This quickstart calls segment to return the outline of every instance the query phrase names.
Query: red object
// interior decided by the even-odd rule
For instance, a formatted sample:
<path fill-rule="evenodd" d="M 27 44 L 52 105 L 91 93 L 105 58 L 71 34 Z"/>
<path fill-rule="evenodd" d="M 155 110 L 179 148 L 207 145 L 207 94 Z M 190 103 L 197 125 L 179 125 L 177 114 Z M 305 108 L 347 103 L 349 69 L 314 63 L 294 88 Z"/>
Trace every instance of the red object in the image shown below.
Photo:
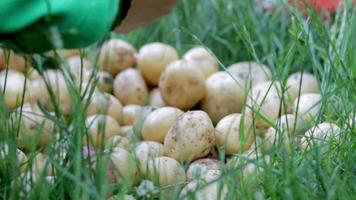
<path fill-rule="evenodd" d="M 306 6 L 310 6 L 314 7 L 316 11 L 320 12 L 321 11 L 328 11 L 332 13 L 335 13 L 338 7 L 343 1 L 344 0 L 297 0 L 297 3 L 298 7 L 304 12 L 306 11 Z M 290 5 L 291 4 L 295 4 L 296 0 L 289 0 Z"/>

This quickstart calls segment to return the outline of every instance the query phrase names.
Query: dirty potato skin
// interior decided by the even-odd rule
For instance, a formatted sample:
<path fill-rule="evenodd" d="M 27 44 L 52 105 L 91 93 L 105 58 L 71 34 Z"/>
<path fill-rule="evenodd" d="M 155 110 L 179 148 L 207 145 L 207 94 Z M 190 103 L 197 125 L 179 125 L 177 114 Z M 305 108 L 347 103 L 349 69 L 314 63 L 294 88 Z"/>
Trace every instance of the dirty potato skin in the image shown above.
<path fill-rule="evenodd" d="M 308 93 L 302 95 L 298 98 L 295 99 L 294 104 L 293 110 L 294 114 L 300 118 L 302 124 L 303 122 L 304 126 L 308 126 L 311 124 L 313 124 L 316 119 L 317 116 L 320 111 L 321 107 L 321 95 L 316 93 Z"/>
<path fill-rule="evenodd" d="M 136 146 L 134 151 L 135 153 L 135 155 L 139 162 L 139 168 L 142 175 L 146 176 L 147 174 L 147 169 L 149 161 L 150 161 L 156 158 L 156 157 L 163 156 L 163 145 L 160 143 L 152 141 L 142 141 Z"/>
<path fill-rule="evenodd" d="M 251 83 L 252 86 L 262 82 L 268 81 L 272 78 L 272 74 L 268 67 L 262 64 L 255 62 L 251 62 L 246 61 L 248 62 L 240 62 L 232 65 L 227 68 L 227 71 L 231 73 L 237 77 L 243 80 L 247 83 Z"/>
<path fill-rule="evenodd" d="M 289 101 L 293 102 L 297 97 L 303 94 L 310 93 L 319 93 L 319 86 L 318 81 L 315 76 L 309 73 L 305 73 L 297 72 L 288 77 L 287 82 L 286 84 Z"/>
<path fill-rule="evenodd" d="M 214 127 L 209 117 L 205 112 L 201 111 L 190 111 L 183 114 L 179 117 L 177 122 L 170 128 L 165 138 L 164 143 L 164 154 L 177 160 L 184 161 L 189 161 L 206 156 L 208 154 L 215 144 Z"/>
<path fill-rule="evenodd" d="M 146 99 L 148 95 L 148 90 L 146 84 L 139 71 L 135 69 L 126 69 L 119 74 L 115 77 L 114 84 L 113 88 L 115 96 L 125 105 L 130 104 L 136 104 L 140 105 L 144 104 Z"/>
<path fill-rule="evenodd" d="M 191 49 L 184 55 L 184 59 L 189 60 L 195 61 L 197 64 L 196 66 L 200 69 L 201 69 L 205 76 L 205 78 L 207 78 L 219 70 L 219 65 L 216 59 L 206 48 L 201 46 L 202 47 L 195 47 Z"/>
<path fill-rule="evenodd" d="M 187 180 L 191 180 L 193 177 L 196 169 L 198 172 L 203 174 L 206 173 L 207 170 L 219 170 L 220 168 L 220 161 L 215 159 L 206 158 L 204 159 L 200 159 L 195 161 L 190 164 L 186 172 L 186 174 Z"/>
<path fill-rule="evenodd" d="M 164 100 L 168 105 L 176 107 L 183 110 L 187 110 L 191 108 L 195 105 L 204 97 L 205 93 L 205 78 L 202 72 L 191 64 L 195 64 L 185 60 L 181 60 L 170 64 L 166 68 L 162 74 L 160 79 L 159 86 L 160 91 L 162 96 Z"/>

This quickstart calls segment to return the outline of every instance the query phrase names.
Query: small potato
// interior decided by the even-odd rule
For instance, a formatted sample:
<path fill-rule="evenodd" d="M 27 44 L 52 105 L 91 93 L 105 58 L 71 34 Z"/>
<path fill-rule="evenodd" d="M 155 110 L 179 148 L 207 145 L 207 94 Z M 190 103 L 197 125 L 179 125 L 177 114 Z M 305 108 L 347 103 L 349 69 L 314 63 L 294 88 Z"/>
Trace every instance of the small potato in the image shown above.
<path fill-rule="evenodd" d="M 147 99 L 148 94 L 148 90 L 146 85 L 139 71 L 135 69 L 127 69 L 119 73 L 115 78 L 113 88 L 115 96 L 125 105 L 130 104 L 136 104 L 140 105 L 144 104 L 146 99 Z"/>
<path fill-rule="evenodd" d="M 86 135 L 83 139 L 84 144 L 87 144 L 87 139 L 89 143 L 97 147 L 100 147 L 105 145 L 111 137 L 122 134 L 120 126 L 115 119 L 109 116 L 105 115 L 94 115 L 87 118 L 86 117 L 85 123 L 88 129 L 88 133 L 89 139 Z"/>
<path fill-rule="evenodd" d="M 32 169 L 32 173 L 36 174 L 38 176 L 47 175 L 45 176 L 50 176 L 54 175 L 54 172 L 51 164 L 49 160 L 47 155 L 40 153 L 39 153 L 34 157 Z"/>
<path fill-rule="evenodd" d="M 301 140 L 301 145 L 302 149 L 306 150 L 307 149 L 312 145 L 313 147 L 314 145 L 321 146 L 327 144 L 329 141 L 334 139 L 337 140 L 339 139 L 341 130 L 337 125 L 330 123 L 325 122 L 320 124 L 319 124 L 311 128 L 305 133 L 303 138 Z"/>
<path fill-rule="evenodd" d="M 121 129 L 122 135 L 129 140 L 129 142 L 134 144 L 138 142 L 139 140 L 140 142 L 140 137 L 136 135 L 133 129 L 133 126 L 122 126 Z"/>
<path fill-rule="evenodd" d="M 148 84 L 155 86 L 158 85 L 161 74 L 163 72 L 167 65 L 179 59 L 179 56 L 176 50 L 172 47 L 166 44 L 160 43 L 152 43 L 144 46 L 140 49 L 137 58 L 137 63 L 138 67 Z"/>
<path fill-rule="evenodd" d="M 26 67 L 30 67 L 31 66 L 29 62 L 26 63 L 26 61 L 24 57 L 16 54 L 12 51 L 10 51 L 6 54 L 3 49 L 0 48 L 0 70 L 5 69 L 7 66 L 8 68 L 9 69 L 19 71 L 24 73 L 26 71 Z"/>
<path fill-rule="evenodd" d="M 212 170 L 220 170 L 220 161 L 215 159 L 205 158 L 207 159 L 200 159 L 195 161 L 190 164 L 186 172 L 187 180 L 189 181 L 195 178 L 198 178 L 205 174 L 207 171 Z"/>
<path fill-rule="evenodd" d="M 140 164 L 139 167 L 141 173 L 145 176 L 147 175 L 147 169 L 149 161 L 150 161 L 156 158 L 157 157 L 163 156 L 163 145 L 159 143 L 151 141 L 143 141 L 138 144 L 134 150 L 136 158 L 137 158 Z"/>
<path fill-rule="evenodd" d="M 201 106 L 202 110 L 208 113 L 214 124 L 215 124 L 225 116 L 230 114 L 235 113 L 241 112 L 242 107 L 244 103 L 245 97 L 245 93 L 243 87 L 243 81 L 235 77 L 235 79 L 225 72 L 217 72 L 210 76 L 205 82 L 205 87 L 206 95 L 202 101 Z"/>
<path fill-rule="evenodd" d="M 94 93 L 91 99 L 86 112 L 86 116 L 91 116 L 97 114 L 104 114 L 112 117 L 120 124 L 122 124 L 123 116 L 123 112 L 122 114 L 123 107 L 120 101 L 110 94 L 108 94 L 96 92 L 97 93 Z"/>
<path fill-rule="evenodd" d="M 250 92 L 247 98 L 246 107 L 246 115 L 251 118 L 255 118 L 255 126 L 259 129 L 265 129 L 269 127 L 269 123 L 273 123 L 278 117 L 280 112 L 283 112 L 280 110 L 281 106 L 281 85 L 277 82 L 262 82 L 255 85 Z"/>
<path fill-rule="evenodd" d="M 123 182 L 128 185 L 133 185 L 137 183 L 139 178 L 139 175 L 137 167 L 134 158 L 127 150 L 120 148 L 114 148 L 112 153 L 110 155 L 110 159 L 113 165 L 109 165 L 109 176 L 110 174 L 114 175 L 116 182 Z"/>
<path fill-rule="evenodd" d="M 168 131 L 171 127 L 177 121 L 179 116 L 184 113 L 184 112 L 177 108 L 171 107 L 164 107 L 156 110 L 147 115 L 147 116 L 144 121 L 142 126 L 142 130 L 141 134 L 143 139 L 163 143 L 166 135 Z"/>
<path fill-rule="evenodd" d="M 312 93 L 308 93 L 300 96 L 299 98 L 295 99 L 294 104 L 293 110 L 294 114 L 300 118 L 302 124 L 303 122 L 304 126 L 308 126 L 313 123 L 315 122 L 316 118 L 320 111 L 321 107 L 321 96 L 320 94 Z"/>
<path fill-rule="evenodd" d="M 3 92 L 5 87 L 5 90 L 3 98 L 4 102 L 8 109 L 12 110 L 19 106 L 22 102 L 23 101 L 25 102 L 23 103 L 29 102 L 31 99 L 30 95 L 28 91 L 31 91 L 31 81 L 29 80 L 24 80 L 26 79 L 24 75 L 20 72 L 13 70 L 4 70 L 0 72 L 0 92 Z M 25 86 L 25 81 L 26 83 L 26 89 Z"/>
<path fill-rule="evenodd" d="M 214 147 L 215 143 L 214 127 L 210 119 L 206 113 L 202 111 L 189 111 L 179 116 L 178 120 L 174 124 L 169 130 L 165 137 L 164 144 L 164 154 L 177 160 L 182 161 L 189 161 L 206 156 L 210 151 Z"/>
<path fill-rule="evenodd" d="M 148 163 L 148 171 L 149 177 L 155 184 L 156 185 L 160 187 L 173 186 L 177 186 L 185 182 L 185 173 L 184 169 L 175 159 L 168 157 L 167 157 L 161 156 L 163 157 L 158 157 Z"/>
<path fill-rule="evenodd" d="M 115 148 L 117 147 L 122 148 L 128 150 L 130 145 L 130 141 L 125 137 L 118 135 L 111 137 L 108 141 L 106 145 L 106 148 L 109 149 Z"/>
<path fill-rule="evenodd" d="M 143 109 L 141 106 L 137 105 L 127 105 L 125 106 L 124 106 L 122 111 L 123 115 L 123 117 L 122 124 L 127 126 L 129 125 L 133 125 L 133 124 L 138 116 L 140 115 Z"/>
<path fill-rule="evenodd" d="M 156 88 L 152 90 L 149 95 L 149 105 L 151 106 L 158 107 L 162 107 L 166 106 L 166 103 L 164 101 L 159 89 L 157 88 Z"/>
<path fill-rule="evenodd" d="M 253 132 L 252 123 L 251 119 L 246 116 L 242 116 L 241 114 L 230 114 L 219 121 L 219 123 L 217 124 L 215 133 L 217 146 L 221 148 L 225 149 L 225 153 L 228 155 L 232 155 L 232 154 L 244 152 L 245 150 L 249 149 L 253 142 Z"/>
<path fill-rule="evenodd" d="M 189 60 L 191 60 L 197 62 L 195 66 L 196 66 L 200 69 L 201 69 L 205 76 L 205 78 L 207 78 L 211 75 L 219 70 L 219 66 L 217 61 L 215 57 L 204 47 L 196 47 L 191 49 L 184 55 L 184 59 Z"/>
<path fill-rule="evenodd" d="M 91 75 L 91 71 L 93 66 L 93 63 L 89 60 L 85 58 L 83 58 L 79 56 L 74 56 L 67 59 L 67 63 L 62 64 L 61 68 L 62 67 L 64 69 L 68 67 L 68 69 L 73 76 L 75 82 L 78 84 L 89 81 Z"/>
<path fill-rule="evenodd" d="M 98 87 L 100 91 L 108 93 L 111 93 L 113 89 L 113 85 L 114 79 L 112 75 L 105 71 L 99 71 L 97 77 L 98 75 L 98 83 L 97 87 Z"/>
<path fill-rule="evenodd" d="M 183 110 L 187 110 L 192 108 L 194 106 L 204 97 L 205 93 L 205 79 L 203 74 L 200 70 L 193 66 L 194 63 L 185 60 L 181 60 L 172 63 L 167 66 L 162 74 L 160 78 L 159 87 L 162 96 L 167 105 L 173 106 Z"/>
<path fill-rule="evenodd" d="M 16 159 L 17 163 L 21 170 L 23 172 L 27 170 L 27 161 L 28 161 L 27 157 L 25 153 L 19 149 L 16 148 L 14 153 L 16 153 L 13 155 L 16 155 Z M 9 160 L 10 159 L 13 159 L 10 152 L 9 151 L 9 147 L 6 143 L 5 145 L 0 146 L 0 159 L 3 160 L 7 160 L 7 157 L 10 156 Z"/>
<path fill-rule="evenodd" d="M 239 78 L 246 81 L 247 84 L 252 86 L 262 82 L 265 82 L 271 80 L 272 76 L 272 74 L 268 67 L 262 64 L 255 62 L 251 61 L 253 62 L 240 62 L 232 65 L 227 68 L 227 71 Z"/>
<path fill-rule="evenodd" d="M 114 76 L 120 72 L 128 68 L 134 67 L 136 63 L 136 59 L 135 57 L 136 51 L 134 47 L 126 41 L 118 39 L 111 39 L 103 45 L 101 51 L 100 55 L 99 60 L 100 69 L 108 72 L 112 75 Z"/>
<path fill-rule="evenodd" d="M 304 73 L 298 72 L 289 76 L 286 83 L 288 98 L 290 102 L 294 102 L 295 99 L 299 96 L 303 94 L 310 93 L 319 93 L 319 85 L 317 80 L 316 77 L 309 73 Z"/>

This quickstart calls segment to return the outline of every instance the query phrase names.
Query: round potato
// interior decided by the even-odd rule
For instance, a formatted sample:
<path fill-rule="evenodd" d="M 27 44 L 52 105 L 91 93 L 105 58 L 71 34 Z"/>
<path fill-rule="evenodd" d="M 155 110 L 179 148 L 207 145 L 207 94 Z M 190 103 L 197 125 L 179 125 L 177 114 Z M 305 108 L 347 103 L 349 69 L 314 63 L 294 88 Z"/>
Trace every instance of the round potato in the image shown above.
<path fill-rule="evenodd" d="M 184 60 L 179 60 L 181 61 L 176 61 L 167 66 L 161 76 L 159 84 L 159 88 L 161 92 L 162 97 L 167 104 L 178 108 L 184 110 L 188 110 L 194 106 L 204 97 L 205 93 L 205 79 L 203 74 L 200 70 L 193 66 L 191 62 Z"/>
<path fill-rule="evenodd" d="M 14 109 L 20 105 L 23 101 L 25 103 L 30 101 L 31 97 L 28 91 L 31 91 L 31 82 L 30 80 L 26 80 L 25 76 L 21 73 L 17 71 L 13 70 L 4 70 L 0 72 L 0 91 L 4 93 L 3 99 L 5 104 L 10 110 Z M 26 81 L 26 86 L 25 84 Z"/>
<path fill-rule="evenodd" d="M 22 172 L 26 171 L 27 169 L 27 164 L 28 160 L 26 154 L 22 151 L 21 150 L 16 148 L 14 154 L 15 152 L 14 156 L 16 156 L 16 160 L 18 165 Z M 12 155 L 11 154 L 11 149 L 9 152 L 9 147 L 6 143 L 5 145 L 0 146 L 0 159 L 3 160 L 7 160 L 8 158 L 8 156 L 10 156 L 9 159 L 13 159 Z"/>
<path fill-rule="evenodd" d="M 301 123 L 306 127 L 315 122 L 316 118 L 320 111 L 321 107 L 321 96 L 320 94 L 312 93 L 308 93 L 300 96 L 299 98 L 295 99 L 294 104 L 293 110 L 294 114 L 300 118 L 301 119 Z"/>
<path fill-rule="evenodd" d="M 97 114 L 102 114 L 107 115 L 112 117 L 120 124 L 122 123 L 123 119 L 123 107 L 120 101 L 110 94 L 108 94 L 96 92 L 89 101 L 90 101 L 90 104 L 89 104 L 86 112 L 86 116 L 91 116 Z"/>
<path fill-rule="evenodd" d="M 114 79 L 112 75 L 105 71 L 99 71 L 97 77 L 98 75 L 98 81 L 97 86 L 100 91 L 108 93 L 111 93 L 113 89 L 113 85 Z"/>
<path fill-rule="evenodd" d="M 100 55 L 99 60 L 100 69 L 108 72 L 114 76 L 120 72 L 128 68 L 134 67 L 135 63 L 136 65 L 136 60 L 135 56 L 136 52 L 135 48 L 130 44 L 128 42 L 118 39 L 111 39 L 103 45 L 101 51 Z"/>
<path fill-rule="evenodd" d="M 114 148 L 112 153 L 110 155 L 110 159 L 113 165 L 109 165 L 109 176 L 110 176 L 114 175 L 116 182 L 119 181 L 123 182 L 127 185 L 132 185 L 137 183 L 139 178 L 139 175 L 137 167 L 134 158 L 127 150 L 120 148 Z"/>
<path fill-rule="evenodd" d="M 124 106 L 122 111 L 123 115 L 123 117 L 122 124 L 126 126 L 130 125 L 134 125 L 133 124 L 138 116 L 140 115 L 143 109 L 141 106 L 137 105 L 127 105 L 125 106 Z"/>
<path fill-rule="evenodd" d="M 218 71 L 219 70 L 219 66 L 217 61 L 213 55 L 204 47 L 196 47 L 191 49 L 184 55 L 184 59 L 189 60 L 191 60 L 196 62 L 195 66 L 196 66 L 200 69 L 201 69 L 205 76 L 205 78 L 207 78 L 212 74 Z"/>
<path fill-rule="evenodd" d="M 325 122 L 320 124 L 319 124 L 311 128 L 305 133 L 303 138 L 301 140 L 301 146 L 303 150 L 307 149 L 311 146 L 321 146 L 327 144 L 329 141 L 334 139 L 337 140 L 339 139 L 341 130 L 337 125 L 330 123 Z"/>
<path fill-rule="evenodd" d="M 120 73 L 115 77 L 114 84 L 113 88 L 115 96 L 125 105 L 130 104 L 136 104 L 140 105 L 144 104 L 148 94 L 148 90 L 146 85 L 139 71 L 135 69 L 126 69 Z"/>
<path fill-rule="evenodd" d="M 253 62 L 240 62 L 232 65 L 227 68 L 227 71 L 239 78 L 246 81 L 247 84 L 252 86 L 262 82 L 266 82 L 272 79 L 272 74 L 268 67 L 262 64 L 255 62 L 251 61 Z"/>
<path fill-rule="evenodd" d="M 217 124 L 215 133 L 217 146 L 224 149 L 226 154 L 230 155 L 243 152 L 248 149 L 249 149 L 253 142 L 253 132 L 252 123 L 251 119 L 246 116 L 242 116 L 241 114 L 230 114 L 219 121 L 219 123 Z"/>
<path fill-rule="evenodd" d="M 148 174 L 150 178 L 157 186 L 162 187 L 171 186 L 175 186 L 181 184 L 185 182 L 185 173 L 184 169 L 175 159 L 168 157 L 167 157 L 161 156 L 163 157 L 158 157 L 148 163 Z"/>
<path fill-rule="evenodd" d="M 164 143 L 164 154 L 177 160 L 184 161 L 189 161 L 206 156 L 210 151 L 214 147 L 215 143 L 214 127 L 210 119 L 206 113 L 202 111 L 191 111 L 180 115 L 178 119 L 174 124 L 169 130 L 165 138 Z"/>
<path fill-rule="evenodd" d="M 122 134 L 120 126 L 115 119 L 109 116 L 105 115 L 94 115 L 87 118 L 86 117 L 85 123 L 88 129 L 88 135 L 86 135 L 83 139 L 84 144 L 88 144 L 87 143 L 88 140 L 90 145 L 91 144 L 97 147 L 101 147 L 105 145 L 111 137 Z"/>
<path fill-rule="evenodd" d="M 63 64 L 62 67 L 64 69 L 68 67 L 68 69 L 73 76 L 75 82 L 78 84 L 89 81 L 91 74 L 91 72 L 93 65 L 91 61 L 85 58 L 83 58 L 79 56 L 74 56 L 67 59 L 67 63 Z"/>
<path fill-rule="evenodd" d="M 145 177 L 147 174 L 147 169 L 149 161 L 150 161 L 156 158 L 157 157 L 163 156 L 163 145 L 159 143 L 151 141 L 143 141 L 138 144 L 135 149 L 135 155 L 138 160 L 140 165 L 139 166 L 140 171 Z"/>
<path fill-rule="evenodd" d="M 142 126 L 142 130 L 141 134 L 143 139 L 163 143 L 166 135 L 168 131 L 171 127 L 177 121 L 179 116 L 184 113 L 184 112 L 177 108 L 171 107 L 164 107 L 156 110 L 147 115 L 147 116 L 144 121 Z"/>
<path fill-rule="evenodd" d="M 231 77 L 230 75 L 225 72 L 217 72 L 210 76 L 205 82 L 205 87 L 206 95 L 202 101 L 201 106 L 202 110 L 208 113 L 214 124 L 215 124 L 225 116 L 230 114 L 235 113 L 241 112 L 242 107 L 244 103 L 245 97 L 245 93 L 243 87 L 243 83 L 240 79 Z"/>
<path fill-rule="evenodd" d="M 160 43 L 152 43 L 144 46 L 140 49 L 137 58 L 137 63 L 138 67 L 146 81 L 150 84 L 154 86 L 158 85 L 161 74 L 163 72 L 167 65 L 179 59 L 179 56 L 176 50 L 172 47 L 166 44 Z"/>
<path fill-rule="evenodd" d="M 166 103 L 164 101 L 159 89 L 157 88 L 156 88 L 152 90 L 149 95 L 149 104 L 150 106 L 159 107 L 157 108 L 166 106 Z"/>
<path fill-rule="evenodd" d="M 118 135 L 111 137 L 108 141 L 106 145 L 107 150 L 108 149 L 112 149 L 117 147 L 122 148 L 128 150 L 130 145 L 130 141 L 126 137 Z"/>
<path fill-rule="evenodd" d="M 316 77 L 309 73 L 305 73 L 297 72 L 289 76 L 286 83 L 288 98 L 290 102 L 294 102 L 295 99 L 299 96 L 303 94 L 310 93 L 319 93 L 319 85 L 317 80 Z"/>
<path fill-rule="evenodd" d="M 200 159 L 195 161 L 190 164 L 186 172 L 186 176 L 188 181 L 189 181 L 195 178 L 199 178 L 202 176 L 207 176 L 204 174 L 208 171 L 213 170 L 220 170 L 220 161 L 215 159 L 206 158 L 204 159 Z"/>

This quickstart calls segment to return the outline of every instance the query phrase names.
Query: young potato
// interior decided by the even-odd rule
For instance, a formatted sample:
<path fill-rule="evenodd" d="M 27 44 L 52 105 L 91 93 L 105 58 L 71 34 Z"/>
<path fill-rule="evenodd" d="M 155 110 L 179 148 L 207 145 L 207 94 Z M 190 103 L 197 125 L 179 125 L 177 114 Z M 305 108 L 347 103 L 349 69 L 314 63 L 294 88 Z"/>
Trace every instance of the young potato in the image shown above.
<path fill-rule="evenodd" d="M 117 147 L 128 150 L 130 145 L 130 140 L 125 137 L 120 135 L 116 135 L 112 137 L 111 137 L 108 141 L 106 145 L 106 148 L 109 149 L 117 148 Z"/>
<path fill-rule="evenodd" d="M 205 88 L 206 94 L 201 104 L 201 109 L 208 113 L 214 124 L 215 124 L 225 116 L 234 113 L 242 112 L 241 111 L 245 99 L 245 95 L 243 81 L 235 77 L 231 77 L 228 73 L 224 72 L 217 72 L 210 76 L 205 82 Z"/>
<path fill-rule="evenodd" d="M 319 124 L 309 129 L 304 135 L 301 140 L 301 148 L 304 150 L 308 149 L 311 146 L 322 146 L 326 144 L 331 140 L 338 140 L 340 136 L 341 129 L 336 125 L 331 123 L 324 122 L 324 123 Z"/>
<path fill-rule="evenodd" d="M 103 45 L 101 51 L 99 59 L 99 63 L 100 69 L 108 72 L 112 75 L 114 76 L 120 72 L 128 68 L 134 67 L 136 63 L 136 59 L 135 57 L 136 51 L 134 47 L 126 41 L 118 39 L 111 39 Z"/>
<path fill-rule="evenodd" d="M 186 171 L 186 176 L 188 181 L 189 181 L 195 178 L 199 178 L 202 176 L 207 176 L 204 174 L 208 171 L 213 170 L 220 170 L 220 161 L 215 159 L 206 158 L 204 159 L 200 159 L 195 161 L 191 163 Z"/>
<path fill-rule="evenodd" d="M 127 69 L 119 73 L 115 78 L 113 88 L 115 96 L 125 105 L 130 104 L 136 104 L 140 105 L 144 104 L 146 99 L 148 95 L 148 90 L 146 84 L 143 79 L 139 71 L 135 69 Z"/>
<path fill-rule="evenodd" d="M 111 165 L 109 165 L 109 176 L 115 176 L 114 180 L 116 180 L 116 182 L 123 181 L 126 183 L 124 184 L 132 185 L 136 184 L 138 182 L 139 176 L 138 170 L 133 156 L 126 150 L 121 148 L 114 148 L 112 153 L 110 155 Z"/>
<path fill-rule="evenodd" d="M 159 87 L 162 96 L 164 100 L 168 105 L 176 107 L 183 110 L 187 110 L 192 108 L 194 106 L 204 97 L 205 93 L 205 79 L 203 74 L 200 70 L 196 68 L 192 62 L 184 60 L 179 60 L 181 61 L 176 61 L 168 65 L 165 69 L 160 78 Z"/>
<path fill-rule="evenodd" d="M 204 74 L 205 78 L 207 78 L 211 75 L 219 70 L 219 65 L 217 61 L 213 55 L 204 47 L 196 47 L 191 49 L 184 55 L 184 59 L 189 60 L 191 60 L 196 62 L 195 65 L 196 66 L 200 69 L 201 69 Z"/>
<path fill-rule="evenodd" d="M 88 135 L 86 135 L 83 139 L 84 144 L 87 144 L 88 139 L 89 143 L 97 147 L 101 147 L 105 145 L 111 137 L 122 134 L 120 126 L 115 119 L 109 116 L 105 115 L 94 115 L 87 118 L 86 117 L 85 123 L 88 129 Z"/>
<path fill-rule="evenodd" d="M 134 144 L 138 142 L 139 140 L 140 142 L 140 137 L 136 135 L 133 129 L 133 126 L 122 126 L 121 129 L 122 135 L 129 140 L 130 143 Z"/>
<path fill-rule="evenodd" d="M 36 174 L 38 176 L 47 175 L 45 176 L 50 176 L 54 175 L 54 172 L 47 155 L 40 153 L 39 153 L 34 157 L 32 168 L 32 173 Z"/>
<path fill-rule="evenodd" d="M 174 159 L 169 157 L 165 157 L 163 156 L 161 157 L 157 157 L 149 162 L 148 165 L 148 174 L 150 178 L 155 184 L 156 185 L 160 187 L 173 186 L 177 186 L 185 182 L 185 173 L 184 168 Z"/>
<path fill-rule="evenodd" d="M 146 81 L 151 85 L 156 86 L 158 85 L 161 74 L 163 72 L 167 65 L 179 59 L 179 56 L 176 50 L 172 47 L 166 44 L 160 43 L 152 43 L 144 46 L 140 49 L 137 58 L 137 63 L 138 67 Z"/>
<path fill-rule="evenodd" d="M 14 154 L 15 152 L 16 160 L 16 161 L 22 172 L 26 171 L 27 169 L 27 161 L 28 161 L 27 157 L 25 153 L 19 149 L 16 148 Z M 0 159 L 5 161 L 6 159 L 7 161 L 7 156 L 10 156 L 10 159 L 12 159 L 11 151 L 9 151 L 9 147 L 6 143 L 5 145 L 0 146 Z M 6 164 L 5 162 L 4 164 Z"/>
<path fill-rule="evenodd" d="M 303 126 L 308 127 L 309 125 L 314 123 L 320 111 L 321 107 L 321 96 L 320 94 L 312 93 L 308 93 L 300 96 L 299 98 L 295 99 L 294 104 L 293 110 L 294 114 L 300 118 L 301 119 L 301 123 L 303 123 Z"/>
<path fill-rule="evenodd" d="M 91 116 L 97 114 L 104 114 L 112 117 L 120 124 L 122 124 L 123 118 L 123 107 L 120 101 L 110 94 L 95 92 L 97 93 L 94 93 L 91 99 L 86 112 L 86 116 Z"/>
<path fill-rule="evenodd" d="M 255 125 L 257 129 L 265 129 L 269 127 L 269 123 L 267 122 L 273 123 L 278 117 L 281 110 L 281 85 L 277 82 L 262 82 L 255 85 L 250 92 L 247 98 L 246 107 L 246 115 L 251 118 L 255 118 Z"/>
<path fill-rule="evenodd" d="M 250 118 L 246 116 L 242 116 L 241 114 L 230 114 L 219 121 L 219 123 L 217 124 L 215 133 L 217 146 L 224 149 L 226 154 L 230 155 L 243 152 L 248 149 L 249 149 L 253 142 L 253 133 L 252 122 Z"/>
<path fill-rule="evenodd" d="M 123 115 L 122 125 L 128 126 L 133 124 L 138 116 L 140 115 L 143 109 L 141 106 L 137 105 L 128 105 L 124 106 L 122 111 Z"/>
<path fill-rule="evenodd" d="M 91 71 L 93 67 L 93 63 L 89 60 L 85 58 L 83 58 L 79 56 L 74 56 L 67 59 L 67 63 L 62 64 L 61 68 L 62 67 L 64 69 L 68 68 L 68 69 L 73 76 L 74 80 L 77 84 L 80 84 L 84 82 L 88 82 L 90 78 L 91 74 Z"/>
<path fill-rule="evenodd" d="M 20 127 L 17 139 L 17 147 L 24 149 L 31 149 L 38 146 L 43 147 L 51 142 L 54 137 L 55 124 L 44 115 L 39 108 L 30 104 L 23 104 L 22 110 L 19 108 L 13 112 L 10 118 L 12 125 L 16 125 L 12 128 L 17 128 L 17 122 L 20 123 Z M 21 112 L 21 118 L 19 117 Z"/>
<path fill-rule="evenodd" d="M 171 127 L 177 121 L 179 116 L 184 113 L 184 112 L 177 108 L 171 107 L 164 107 L 156 110 L 147 115 L 147 116 L 144 121 L 142 126 L 142 130 L 141 134 L 143 139 L 163 143 L 166 135 L 168 131 Z"/>
<path fill-rule="evenodd" d="M 164 154 L 177 160 L 182 161 L 189 161 L 201 158 L 207 155 L 214 146 L 215 142 L 214 127 L 209 117 L 206 112 L 200 111 L 189 111 L 179 116 L 178 120 L 175 122 L 166 135 L 164 142 Z"/>
<path fill-rule="evenodd" d="M 147 169 L 149 161 L 150 161 L 156 158 L 157 157 L 163 156 L 163 145 L 157 142 L 149 141 L 142 141 L 144 142 L 140 142 L 136 147 L 134 151 L 135 153 L 135 155 L 139 162 L 139 167 L 140 171 L 143 176 L 147 176 Z"/>
<path fill-rule="evenodd" d="M 305 73 L 297 72 L 291 75 L 288 77 L 286 85 L 287 88 L 286 93 L 287 91 L 289 101 L 292 102 L 299 96 L 303 94 L 310 93 L 319 93 L 319 85 L 317 80 L 316 77 L 309 73 Z"/>
<path fill-rule="evenodd" d="M 12 70 L 14 70 L 19 71 L 24 73 L 26 71 L 26 67 L 30 67 L 31 66 L 29 62 L 26 63 L 26 61 L 24 57 L 16 54 L 12 51 L 9 51 L 9 54 L 5 54 L 4 50 L 0 48 L 0 70 L 4 69 L 7 67 Z"/>
<path fill-rule="evenodd" d="M 272 77 L 272 74 L 268 67 L 262 64 L 255 62 L 251 61 L 249 62 L 240 62 L 232 65 L 227 68 L 227 71 L 239 78 L 246 81 L 247 84 L 253 86 L 259 83 L 264 82 L 270 81 Z"/>
<path fill-rule="evenodd" d="M 99 71 L 97 77 L 98 75 L 98 81 L 97 86 L 100 91 L 107 93 L 111 93 L 113 90 L 113 84 L 114 80 L 113 76 L 109 73 L 105 71 Z"/>
<path fill-rule="evenodd" d="M 166 103 L 164 101 L 160 91 L 159 88 L 156 88 L 152 90 L 151 91 L 149 95 L 149 104 L 150 106 L 159 107 L 157 108 L 166 106 Z"/>

